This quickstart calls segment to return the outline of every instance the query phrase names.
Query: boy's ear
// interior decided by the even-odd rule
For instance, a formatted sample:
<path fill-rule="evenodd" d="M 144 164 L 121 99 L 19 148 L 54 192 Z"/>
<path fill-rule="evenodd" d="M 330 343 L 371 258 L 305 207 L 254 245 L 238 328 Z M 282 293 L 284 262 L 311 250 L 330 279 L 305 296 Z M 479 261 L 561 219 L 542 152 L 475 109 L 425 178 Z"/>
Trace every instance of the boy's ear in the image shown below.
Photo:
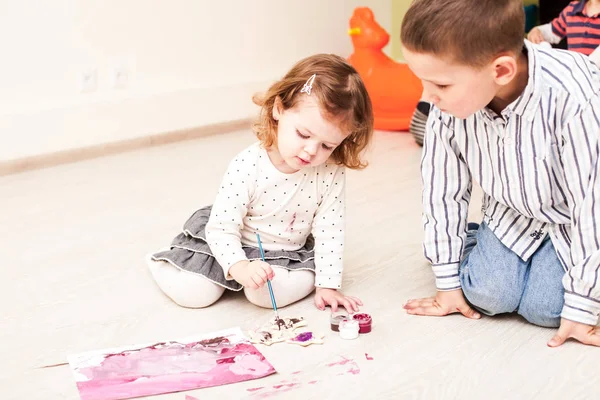
<path fill-rule="evenodd" d="M 518 70 L 517 60 L 513 57 L 508 55 L 504 55 L 499 57 L 494 60 L 493 65 L 493 70 L 494 78 L 497 84 L 502 86 L 506 85 L 512 81 L 517 74 Z"/>
<path fill-rule="evenodd" d="M 282 102 L 279 96 L 278 95 L 275 99 L 272 112 L 272 116 L 274 120 L 278 121 L 280 118 L 283 108 Z"/>

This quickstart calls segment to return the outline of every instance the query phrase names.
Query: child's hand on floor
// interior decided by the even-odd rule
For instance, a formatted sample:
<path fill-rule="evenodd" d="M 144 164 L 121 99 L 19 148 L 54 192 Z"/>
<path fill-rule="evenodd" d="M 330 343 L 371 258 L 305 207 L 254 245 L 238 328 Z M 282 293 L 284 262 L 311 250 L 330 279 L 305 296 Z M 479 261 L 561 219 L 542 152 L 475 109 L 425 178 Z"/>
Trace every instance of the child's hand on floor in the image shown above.
<path fill-rule="evenodd" d="M 572 338 L 586 345 L 600 346 L 600 331 L 599 327 L 576 322 L 564 319 L 561 319 L 561 323 L 557 333 L 548 343 L 548 347 L 557 347 L 563 344 L 568 338 Z"/>
<path fill-rule="evenodd" d="M 319 310 L 323 311 L 326 305 L 330 305 L 333 312 L 337 311 L 339 305 L 343 306 L 349 313 L 353 313 L 359 311 L 359 306 L 363 305 L 361 300 L 352 296 L 346 296 L 342 293 L 334 289 L 324 288 L 316 288 L 314 300 L 315 305 Z"/>
<path fill-rule="evenodd" d="M 541 31 L 539 28 L 535 27 L 536 28 L 531 29 L 527 37 L 528 40 L 535 44 L 538 44 L 544 41 L 544 39 Z"/>
<path fill-rule="evenodd" d="M 266 282 L 274 277 L 274 273 L 273 270 L 269 264 L 260 260 L 252 261 L 244 260 L 236 263 L 230 267 L 229 274 L 233 279 L 245 287 L 252 289 L 257 289 L 262 287 Z"/>
<path fill-rule="evenodd" d="M 459 312 L 465 316 L 472 319 L 479 319 L 481 315 L 468 305 L 464 297 L 462 289 L 448 291 L 438 291 L 435 297 L 413 300 L 409 300 L 403 307 L 408 314 L 434 316 L 444 316 L 450 314 Z"/>

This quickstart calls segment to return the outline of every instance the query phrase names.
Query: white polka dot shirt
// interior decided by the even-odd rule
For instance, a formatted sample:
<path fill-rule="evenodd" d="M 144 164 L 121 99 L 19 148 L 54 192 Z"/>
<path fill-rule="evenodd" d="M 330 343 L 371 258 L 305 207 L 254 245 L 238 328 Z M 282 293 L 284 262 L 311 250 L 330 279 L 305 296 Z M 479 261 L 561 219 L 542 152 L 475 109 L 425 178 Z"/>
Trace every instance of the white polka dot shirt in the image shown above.
<path fill-rule="evenodd" d="M 277 170 L 260 144 L 255 143 L 237 155 L 231 162 L 223 179 L 206 228 L 207 241 L 216 259 L 223 268 L 226 279 L 231 279 L 228 273 L 232 265 L 247 258 L 241 245 L 257 247 L 256 232 L 260 234 L 264 250 L 283 250 L 294 251 L 303 247 L 309 234 L 312 233 L 315 240 L 315 287 L 341 288 L 343 264 L 345 206 L 345 167 L 329 163 L 311 168 L 307 168 L 292 174 L 285 174 Z"/>

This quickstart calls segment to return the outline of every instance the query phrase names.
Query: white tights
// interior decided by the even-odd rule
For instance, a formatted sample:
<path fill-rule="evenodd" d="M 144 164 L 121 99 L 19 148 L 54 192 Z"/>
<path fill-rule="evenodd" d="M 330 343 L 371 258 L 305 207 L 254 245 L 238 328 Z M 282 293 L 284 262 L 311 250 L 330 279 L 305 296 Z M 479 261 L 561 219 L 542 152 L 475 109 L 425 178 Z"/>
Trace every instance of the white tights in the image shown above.
<path fill-rule="evenodd" d="M 218 300 L 226 289 L 214 283 L 203 276 L 182 270 L 165 261 L 152 261 L 149 256 L 146 261 L 155 281 L 161 290 L 178 305 L 189 308 L 201 308 L 210 306 Z M 273 265 L 274 277 L 271 282 L 278 308 L 286 306 L 304 298 L 314 290 L 314 272 L 303 270 L 291 271 Z M 271 308 L 272 305 L 267 285 L 256 290 L 247 288 L 243 289 L 246 297 L 251 303 L 264 308 Z"/>

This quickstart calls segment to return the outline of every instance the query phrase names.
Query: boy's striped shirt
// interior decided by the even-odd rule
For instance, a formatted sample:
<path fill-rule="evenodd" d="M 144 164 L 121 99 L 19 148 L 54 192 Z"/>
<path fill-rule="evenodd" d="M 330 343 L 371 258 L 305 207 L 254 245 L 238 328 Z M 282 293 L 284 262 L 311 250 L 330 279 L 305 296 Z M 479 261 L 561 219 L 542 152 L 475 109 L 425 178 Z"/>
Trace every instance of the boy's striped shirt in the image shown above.
<path fill-rule="evenodd" d="M 422 161 L 424 222 L 425 235 L 424 248 L 426 257 L 433 265 L 438 290 L 451 290 L 461 288 L 458 272 L 466 236 L 467 216 L 473 180 L 484 190 L 484 220 L 501 242 L 524 260 L 528 260 L 535 252 L 545 237 L 549 235 L 566 272 L 563 282 L 565 289 L 565 303 L 561 317 L 595 326 L 600 312 L 600 70 L 585 56 L 574 52 L 539 48 L 526 41 L 529 66 L 529 81 L 522 95 L 498 115 L 486 108 L 465 119 L 456 118 L 433 107 L 428 121 Z"/>

